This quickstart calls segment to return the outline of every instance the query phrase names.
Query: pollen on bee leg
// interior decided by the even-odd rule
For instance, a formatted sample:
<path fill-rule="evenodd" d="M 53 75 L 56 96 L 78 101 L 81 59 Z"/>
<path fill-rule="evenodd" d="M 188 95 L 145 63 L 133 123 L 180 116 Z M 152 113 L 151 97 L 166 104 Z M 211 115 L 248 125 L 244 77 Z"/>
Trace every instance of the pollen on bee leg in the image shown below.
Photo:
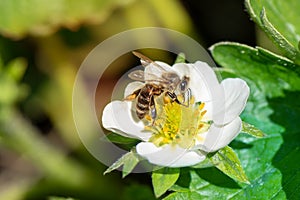
<path fill-rule="evenodd" d="M 171 102 L 171 101 L 170 97 L 166 96 L 164 96 L 163 100 L 165 105 L 166 104 L 167 104 Z"/>
<path fill-rule="evenodd" d="M 127 96 L 123 99 L 125 100 L 130 101 L 132 101 L 136 99 L 136 95 L 135 94 L 131 94 Z"/>
<path fill-rule="evenodd" d="M 152 117 L 148 114 L 146 114 L 144 118 L 148 121 L 152 121 Z"/>

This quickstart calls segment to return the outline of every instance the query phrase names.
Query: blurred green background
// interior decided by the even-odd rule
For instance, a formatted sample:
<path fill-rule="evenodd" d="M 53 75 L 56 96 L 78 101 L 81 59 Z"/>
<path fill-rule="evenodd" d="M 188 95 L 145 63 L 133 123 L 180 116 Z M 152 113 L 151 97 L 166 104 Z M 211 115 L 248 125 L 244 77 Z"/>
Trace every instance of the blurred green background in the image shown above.
<path fill-rule="evenodd" d="M 219 41 L 235 41 L 253 46 L 257 44 L 273 49 L 269 42 L 261 32 L 256 29 L 254 24 L 245 10 L 243 0 L 182 1 L 172 0 L 145 0 L 141 1 L 133 0 L 89 0 L 85 1 L 75 0 L 66 1 L 58 0 L 0 0 L 0 143 L 0 199 L 55 199 L 59 197 L 68 197 L 76 199 L 154 199 L 151 184 L 151 177 L 146 174 L 132 174 L 121 180 L 121 173 L 117 171 L 104 176 L 102 175 L 106 167 L 91 156 L 82 145 L 78 137 L 72 117 L 72 89 L 77 70 L 89 52 L 102 41 L 115 34 L 132 28 L 153 26 L 158 27 L 164 27 L 179 31 L 195 39 L 206 48 Z M 101 79 L 101 84 L 105 84 L 105 91 L 98 92 L 97 101 L 97 106 L 100 116 L 104 105 L 109 102 L 112 88 L 115 82 L 122 73 L 137 63 L 137 59 L 128 54 L 115 61 Z M 169 60 L 171 65 L 173 58 L 153 52 L 149 52 L 148 57 L 159 57 L 163 60 Z"/>

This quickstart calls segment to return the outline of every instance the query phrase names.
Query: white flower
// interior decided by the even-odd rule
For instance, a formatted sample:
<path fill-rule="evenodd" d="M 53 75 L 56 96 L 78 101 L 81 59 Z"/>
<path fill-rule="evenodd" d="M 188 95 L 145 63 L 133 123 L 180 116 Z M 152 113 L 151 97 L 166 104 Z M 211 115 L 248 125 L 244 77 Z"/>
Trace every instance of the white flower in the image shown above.
<path fill-rule="evenodd" d="M 249 93 L 249 88 L 244 80 L 236 78 L 228 78 L 219 83 L 214 71 L 204 62 L 197 61 L 195 64 L 189 64 L 181 63 L 170 66 L 161 62 L 157 62 L 166 69 L 175 71 L 181 77 L 186 76 L 190 77 L 189 87 L 192 95 L 191 105 L 188 107 L 182 106 L 175 102 L 171 103 L 156 103 L 157 117 L 153 126 L 148 126 L 142 121 L 137 119 L 135 112 L 135 102 L 127 101 L 114 101 L 108 104 L 103 111 L 102 122 L 104 128 L 124 136 L 133 138 L 137 138 L 142 141 L 136 146 L 136 150 L 139 155 L 147 159 L 150 163 L 161 166 L 176 167 L 181 167 L 194 165 L 204 160 L 207 153 L 217 151 L 226 146 L 238 135 L 241 130 L 241 120 L 239 116 L 244 109 Z M 140 82 L 132 82 L 127 87 L 125 91 L 125 96 L 131 93 L 144 85 Z M 149 64 L 145 70 L 151 70 L 153 64 Z"/>

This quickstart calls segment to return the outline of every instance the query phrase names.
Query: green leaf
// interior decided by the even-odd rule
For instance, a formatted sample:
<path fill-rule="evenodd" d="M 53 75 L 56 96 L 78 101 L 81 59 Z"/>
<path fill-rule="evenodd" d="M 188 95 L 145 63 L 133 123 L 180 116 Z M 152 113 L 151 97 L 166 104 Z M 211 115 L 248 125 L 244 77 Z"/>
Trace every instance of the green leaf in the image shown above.
<path fill-rule="evenodd" d="M 300 38 L 299 39 L 300 31 L 300 26 L 299 22 L 300 18 L 299 12 L 300 6 L 300 1 L 296 0 L 246 0 L 245 3 L 247 9 L 251 17 L 266 33 L 269 37 L 278 47 L 285 55 L 299 64 L 300 62 L 300 55 L 298 46 Z"/>
<path fill-rule="evenodd" d="M 27 87 L 24 85 L 18 83 L 23 76 L 24 72 L 26 68 L 26 64 L 24 60 L 20 58 L 18 58 L 13 60 L 6 66 L 1 69 L 0 70 L 0 106 L 2 105 L 10 106 L 17 102 L 19 100 L 26 96 L 27 92 Z"/>
<path fill-rule="evenodd" d="M 162 168 L 158 170 L 157 170 L 152 173 L 152 183 L 154 190 L 155 196 L 158 197 L 159 197 L 165 193 L 168 189 L 174 185 L 178 178 L 180 173 L 180 170 L 177 168 Z"/>
<path fill-rule="evenodd" d="M 134 152 L 130 152 L 132 153 L 128 155 L 128 156 L 124 161 L 122 172 L 122 176 L 123 178 L 125 177 L 132 172 L 132 171 L 138 163 L 139 162 L 139 158 L 138 158 L 136 153 Z"/>
<path fill-rule="evenodd" d="M 105 139 L 107 139 L 112 142 L 114 143 L 121 144 L 136 144 L 139 140 L 133 138 L 125 137 L 115 133 L 112 132 L 105 136 Z"/>
<path fill-rule="evenodd" d="M 6 71 L 9 76 L 14 80 L 16 81 L 20 81 L 22 79 L 26 69 L 27 64 L 26 63 L 25 59 L 21 58 L 17 58 L 17 59 L 12 60 L 8 65 L 5 71 Z"/>
<path fill-rule="evenodd" d="M 28 33 L 36 35 L 47 35 L 55 31 L 59 27 L 61 26 L 69 28 L 77 28 L 82 23 L 94 23 L 103 21 L 112 8 L 117 4 L 123 4 L 118 1 L 112 1 L 104 0 L 100 1 L 94 0 L 82 1 L 78 0 L 68 1 L 54 0 L 50 1 L 46 0 L 42 0 L 38 1 L 34 0 L 21 1 L 15 0 L 2 0 L 0 3 L 1 16 L 0 21 L 0 32 L 5 35 L 16 38 L 22 38 Z"/>
<path fill-rule="evenodd" d="M 253 48 L 248 46 L 235 43 L 220 43 L 211 47 L 212 54 L 216 62 L 223 67 L 227 73 L 221 73 L 227 77 L 240 77 L 247 81 L 250 87 L 250 96 L 245 109 L 241 116 L 243 120 L 253 125 L 266 133 L 266 137 L 260 138 L 255 138 L 245 134 L 240 134 L 235 140 L 245 144 L 243 148 L 235 149 L 240 159 L 251 185 L 241 185 L 242 188 L 230 196 L 235 199 L 244 199 L 246 194 L 252 198 L 259 198 L 263 197 L 266 199 L 274 198 L 285 199 L 300 199 L 300 194 L 297 187 L 300 183 L 300 168 L 295 160 L 300 160 L 300 134 L 297 122 L 300 118 L 300 102 L 295 100 L 300 98 L 300 79 L 298 67 L 287 59 L 281 57 L 271 53 L 261 48 Z"/>
<path fill-rule="evenodd" d="M 125 167 L 125 170 L 127 171 L 123 172 L 123 177 L 124 177 L 130 173 L 136 165 L 138 161 L 136 156 L 134 152 L 132 150 L 124 155 L 115 162 L 103 173 L 104 175 L 111 172 L 111 171 L 115 170 L 119 168 L 123 165 L 127 165 Z M 135 163 L 129 164 L 131 163 L 128 163 L 133 161 Z"/>
<path fill-rule="evenodd" d="M 234 73 L 236 77 L 241 77 L 248 81 L 248 84 L 253 87 L 251 93 L 256 92 L 261 92 L 254 98 L 267 97 L 283 96 L 285 90 L 295 90 L 299 88 L 299 75 L 298 66 L 287 59 L 261 48 L 254 48 L 241 44 L 229 42 L 223 42 L 213 45 L 210 49 L 216 62 L 232 73 Z"/>
<path fill-rule="evenodd" d="M 169 200 L 172 199 L 229 199 L 230 195 L 234 194 L 240 190 L 240 188 L 235 181 L 214 167 L 209 168 L 201 169 L 182 168 L 181 171 L 180 176 L 176 183 L 170 190 L 176 191 L 165 198 Z"/>
<path fill-rule="evenodd" d="M 242 122 L 242 131 L 240 132 L 243 132 L 253 136 L 256 137 L 260 138 L 265 137 L 265 134 L 259 129 L 252 125 L 245 122 Z"/>
<path fill-rule="evenodd" d="M 169 195 L 165 198 L 162 200 L 186 200 L 191 199 L 189 200 L 203 199 L 203 196 L 199 194 L 196 192 L 192 192 L 188 191 L 190 192 L 176 192 Z"/>
<path fill-rule="evenodd" d="M 150 186 L 137 183 L 130 183 L 130 185 L 126 185 L 128 186 L 124 188 L 124 192 L 122 192 L 122 200 L 153 200 L 157 199 L 155 198 L 151 187 Z M 120 195 L 119 198 L 120 200 Z"/>
<path fill-rule="evenodd" d="M 300 70 L 299 65 L 294 64 L 293 62 L 285 57 L 280 56 L 267 50 L 260 47 L 256 47 L 258 55 L 265 60 L 267 60 L 275 63 L 280 66 L 282 66 L 290 70 L 296 72 L 299 76 L 300 74 Z"/>
<path fill-rule="evenodd" d="M 177 56 L 176 61 L 175 59 L 175 64 L 178 63 L 185 63 L 186 62 L 185 59 L 185 54 L 183 53 L 179 53 Z"/>
<path fill-rule="evenodd" d="M 277 45 L 286 56 L 293 60 L 295 60 L 299 59 L 299 53 L 297 49 L 276 29 L 269 21 L 266 15 L 266 12 L 264 8 L 263 8 L 261 12 L 260 17 L 264 30 L 266 33 L 275 44 L 277 44 Z"/>
<path fill-rule="evenodd" d="M 241 165 L 240 161 L 238 157 L 235 153 L 230 147 L 227 146 L 222 149 L 221 149 L 217 152 L 211 157 L 210 158 L 211 161 L 217 168 L 230 177 L 238 181 L 246 183 L 250 183 L 249 182 L 245 173 Z"/>

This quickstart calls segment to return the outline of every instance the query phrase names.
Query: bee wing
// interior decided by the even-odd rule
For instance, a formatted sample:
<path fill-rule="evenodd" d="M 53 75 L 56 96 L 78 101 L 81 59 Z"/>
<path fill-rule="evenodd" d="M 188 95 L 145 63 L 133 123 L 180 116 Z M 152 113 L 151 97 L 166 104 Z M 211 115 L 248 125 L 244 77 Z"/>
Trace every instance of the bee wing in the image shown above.
<path fill-rule="evenodd" d="M 175 73 L 170 67 L 163 65 L 161 65 L 142 54 L 138 52 L 134 51 L 132 53 L 136 56 L 141 59 L 141 62 L 145 69 L 143 72 L 144 77 L 143 81 L 150 83 L 148 82 L 159 84 L 170 84 L 170 81 L 163 78 L 163 74 L 166 73 Z"/>
<path fill-rule="evenodd" d="M 134 51 L 132 53 L 139 58 L 140 58 L 142 66 L 146 67 L 150 65 L 151 64 L 152 64 L 160 70 L 162 71 L 166 71 L 163 67 L 152 60 L 146 56 L 138 52 Z"/>
<path fill-rule="evenodd" d="M 141 81 L 145 81 L 145 75 L 144 71 L 140 70 L 136 70 L 128 74 L 128 77 L 132 79 L 132 80 Z"/>
<path fill-rule="evenodd" d="M 145 73 L 145 82 L 148 83 L 163 84 L 168 84 L 168 81 L 160 76 L 158 76 L 152 73 Z"/>
<path fill-rule="evenodd" d="M 151 60 L 151 59 L 140 53 L 135 51 L 132 51 L 132 52 L 136 57 L 140 58 L 141 62 L 144 67 L 150 64 L 151 63 L 155 62 Z"/>
<path fill-rule="evenodd" d="M 162 63 L 163 64 L 159 65 L 161 67 L 157 67 L 156 65 L 151 64 L 146 67 L 144 71 L 145 81 L 146 81 L 158 84 L 162 84 L 166 86 L 170 84 L 172 84 L 172 79 L 168 78 L 168 76 L 166 75 L 173 74 L 177 75 L 177 74 L 171 67 L 166 64 Z"/>
<path fill-rule="evenodd" d="M 131 80 L 141 81 L 149 83 L 163 84 L 167 84 L 170 83 L 166 80 L 162 78 L 161 77 L 154 74 L 150 73 L 145 74 L 145 72 L 141 70 L 136 70 L 128 74 L 129 78 L 133 79 Z"/>

